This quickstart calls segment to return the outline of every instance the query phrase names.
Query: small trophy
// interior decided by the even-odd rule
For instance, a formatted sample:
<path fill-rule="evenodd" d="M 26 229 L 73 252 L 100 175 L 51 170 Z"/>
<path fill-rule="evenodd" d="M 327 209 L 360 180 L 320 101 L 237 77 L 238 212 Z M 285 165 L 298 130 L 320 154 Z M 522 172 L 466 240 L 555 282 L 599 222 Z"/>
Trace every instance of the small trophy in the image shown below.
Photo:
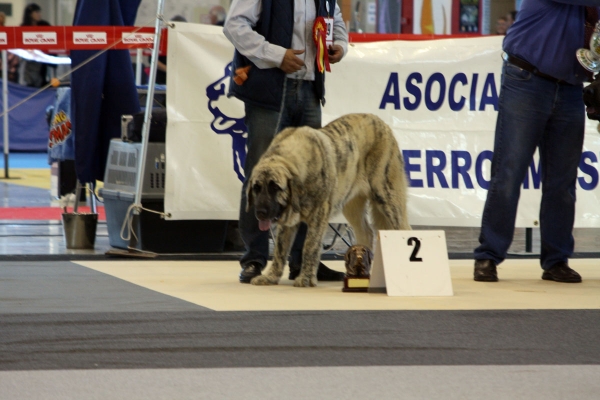
<path fill-rule="evenodd" d="M 579 62 L 585 69 L 591 72 L 595 73 L 600 72 L 600 21 L 598 21 L 595 26 L 593 32 L 591 36 L 589 45 L 590 49 L 581 48 L 576 51 L 576 55 Z"/>
<path fill-rule="evenodd" d="M 342 290 L 344 292 L 368 292 L 372 259 L 373 259 L 373 254 L 371 250 L 365 246 L 360 245 L 350 246 L 345 255 L 346 276 L 344 279 L 344 286 Z"/>

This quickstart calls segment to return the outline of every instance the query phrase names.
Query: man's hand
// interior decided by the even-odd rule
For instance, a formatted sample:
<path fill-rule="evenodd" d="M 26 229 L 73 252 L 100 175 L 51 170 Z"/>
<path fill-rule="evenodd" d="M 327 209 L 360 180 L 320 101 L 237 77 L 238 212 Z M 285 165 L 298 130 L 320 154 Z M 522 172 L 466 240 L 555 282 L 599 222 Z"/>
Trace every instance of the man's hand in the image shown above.
<path fill-rule="evenodd" d="M 334 64 L 340 61 L 342 58 L 344 54 L 343 49 L 340 45 L 337 45 L 333 44 L 335 45 L 330 45 L 328 50 L 329 52 L 329 56 L 328 54 L 330 64 Z"/>
<path fill-rule="evenodd" d="M 281 64 L 279 68 L 288 74 L 298 71 L 306 64 L 299 58 L 295 55 L 304 53 L 304 50 L 299 50 L 287 49 Z"/>

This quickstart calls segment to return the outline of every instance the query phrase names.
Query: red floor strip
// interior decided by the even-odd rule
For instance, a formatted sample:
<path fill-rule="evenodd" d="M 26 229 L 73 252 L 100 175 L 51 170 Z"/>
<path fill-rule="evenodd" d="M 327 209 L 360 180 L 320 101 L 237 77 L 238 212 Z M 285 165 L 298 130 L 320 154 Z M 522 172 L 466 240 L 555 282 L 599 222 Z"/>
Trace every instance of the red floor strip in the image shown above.
<path fill-rule="evenodd" d="M 0 208 L 0 220 L 62 220 L 62 216 L 63 210 L 58 207 L 14 207 L 12 208 Z M 99 221 L 106 221 L 105 208 L 102 206 L 97 208 L 98 217 Z M 90 207 L 86 206 L 78 207 L 78 213 L 91 213 Z M 69 213 L 72 213 L 72 208 L 69 208 Z"/>

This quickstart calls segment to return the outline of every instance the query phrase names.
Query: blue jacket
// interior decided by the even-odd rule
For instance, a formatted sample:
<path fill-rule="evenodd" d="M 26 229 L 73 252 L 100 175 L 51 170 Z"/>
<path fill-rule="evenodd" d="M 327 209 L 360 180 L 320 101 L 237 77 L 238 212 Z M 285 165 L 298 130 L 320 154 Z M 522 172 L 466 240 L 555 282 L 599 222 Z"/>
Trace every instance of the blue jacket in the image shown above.
<path fill-rule="evenodd" d="M 280 111 L 286 74 L 281 68 L 260 69 L 235 49 L 232 68 L 232 79 L 237 69 L 248 65 L 252 66 L 248 74 L 248 78 L 243 85 L 238 85 L 231 80 L 228 96 L 233 96 L 247 103 L 278 111 Z M 291 47 L 293 31 L 294 0 L 263 0 L 261 16 L 259 21 L 254 30 L 263 36 L 269 42 L 288 49 Z M 315 89 L 317 97 L 324 103 L 324 73 L 320 73 L 315 67 Z M 331 10 L 335 9 L 335 0 L 315 0 L 316 7 L 318 16 L 327 16 L 325 1 L 329 1 Z"/>

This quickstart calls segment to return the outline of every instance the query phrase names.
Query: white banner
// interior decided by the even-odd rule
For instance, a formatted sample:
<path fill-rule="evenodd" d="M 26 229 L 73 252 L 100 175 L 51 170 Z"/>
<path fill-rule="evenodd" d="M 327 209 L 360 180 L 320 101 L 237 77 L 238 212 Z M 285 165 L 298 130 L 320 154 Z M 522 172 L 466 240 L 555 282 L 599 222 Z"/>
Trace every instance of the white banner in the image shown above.
<path fill-rule="evenodd" d="M 42 63 L 57 65 L 64 65 L 71 64 L 70 58 L 65 56 L 53 56 L 45 53 L 39 50 L 13 49 L 7 51 L 21 58 L 30 61 L 34 61 Z"/>
<path fill-rule="evenodd" d="M 411 225 L 446 226 L 479 226 L 489 181 L 501 68 L 501 36 L 423 41 L 399 41 L 352 44 L 342 62 L 333 66 L 326 79 L 327 103 L 323 109 L 323 124 L 347 113 L 364 112 L 377 114 L 391 126 L 403 152 L 410 183 L 409 212 Z M 245 153 L 245 132 L 243 103 L 227 96 L 233 48 L 219 27 L 181 23 L 169 31 L 167 168 L 165 210 L 175 219 L 237 219 Z M 585 144 L 579 173 L 576 227 L 600 227 L 599 202 L 597 189 L 600 142 L 596 121 L 588 121 Z M 537 154 L 523 185 L 517 220 L 518 227 L 537 227 L 541 189 Z"/>

